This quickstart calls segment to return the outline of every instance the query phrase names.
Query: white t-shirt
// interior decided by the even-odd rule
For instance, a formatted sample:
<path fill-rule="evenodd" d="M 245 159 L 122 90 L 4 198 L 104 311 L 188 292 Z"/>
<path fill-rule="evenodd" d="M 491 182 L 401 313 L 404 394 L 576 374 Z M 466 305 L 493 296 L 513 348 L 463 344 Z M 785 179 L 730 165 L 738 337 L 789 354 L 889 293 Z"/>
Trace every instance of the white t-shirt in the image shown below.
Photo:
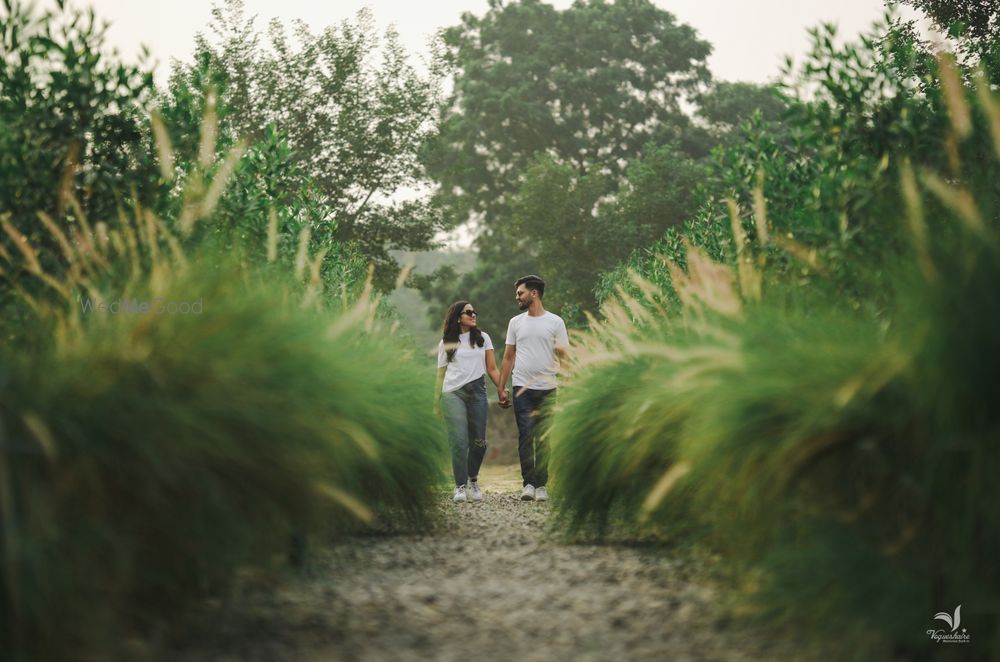
<path fill-rule="evenodd" d="M 487 332 L 482 333 L 484 343 L 482 347 L 470 347 L 470 333 L 466 332 L 459 335 L 459 345 L 451 362 L 447 362 L 447 354 L 443 340 L 439 342 L 438 353 L 438 368 L 447 366 L 442 388 L 442 392 L 451 392 L 486 374 L 485 361 L 485 351 L 495 349 Z"/>
<path fill-rule="evenodd" d="M 525 312 L 511 319 L 507 331 L 506 344 L 515 346 L 516 350 L 512 381 L 514 386 L 542 390 L 557 388 L 557 377 L 558 361 L 554 351 L 556 347 L 568 348 L 569 342 L 565 324 L 561 317 L 547 311 L 542 315 L 532 317 Z"/>

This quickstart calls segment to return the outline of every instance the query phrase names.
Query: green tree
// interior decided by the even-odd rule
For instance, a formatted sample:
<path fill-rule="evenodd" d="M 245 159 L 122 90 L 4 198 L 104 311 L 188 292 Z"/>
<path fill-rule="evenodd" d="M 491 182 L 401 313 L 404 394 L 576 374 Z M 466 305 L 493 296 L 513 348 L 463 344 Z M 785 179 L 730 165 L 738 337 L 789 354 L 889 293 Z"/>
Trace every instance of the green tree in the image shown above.
<path fill-rule="evenodd" d="M 579 177 L 571 165 L 558 163 L 548 156 L 541 156 L 526 169 L 524 183 L 513 197 L 510 230 L 505 236 L 517 238 L 506 246 L 519 255 L 530 259 L 532 266 L 529 270 L 546 274 L 553 286 L 547 297 L 547 305 L 559 310 L 570 323 L 582 324 L 586 321 L 582 311 L 597 312 L 597 301 L 594 292 L 599 272 L 611 269 L 637 247 L 651 244 L 669 228 L 678 226 L 696 210 L 697 193 L 707 169 L 672 146 L 650 144 L 641 156 L 628 165 L 625 180 L 615 195 L 607 196 L 607 176 L 595 172 Z"/>
<path fill-rule="evenodd" d="M 94 12 L 67 8 L 62 0 L 50 11 L 40 13 L 16 0 L 6 0 L 0 10 L 0 214 L 9 214 L 12 225 L 48 258 L 44 248 L 55 248 L 51 235 L 45 231 L 35 215 L 43 211 L 70 229 L 80 221 L 73 202 L 91 219 L 111 219 L 133 191 L 141 197 L 151 196 L 160 184 L 156 162 L 148 156 L 148 106 L 154 92 L 151 69 L 145 65 L 131 66 L 108 54 L 104 44 L 106 25 L 97 21 Z M 10 237 L 0 232 L 0 248 L 14 249 Z"/>
<path fill-rule="evenodd" d="M 942 31 L 959 40 L 960 46 L 967 52 L 971 52 L 988 58 L 992 55 L 994 65 L 1000 53 L 1000 5 L 994 0 L 900 0 L 904 3 L 924 12 Z"/>
<path fill-rule="evenodd" d="M 489 11 L 482 17 L 464 13 L 461 24 L 443 32 L 448 61 L 456 70 L 454 89 L 446 105 L 439 136 L 429 144 L 426 154 L 429 172 L 441 186 L 441 195 L 462 219 L 470 213 L 485 214 L 486 225 L 495 222 L 519 184 L 524 168 L 538 152 L 546 153 L 584 175 L 594 170 L 621 177 L 626 165 L 652 139 L 663 142 L 669 138 L 684 140 L 689 121 L 680 108 L 682 99 L 692 97 L 709 78 L 705 61 L 712 48 L 696 32 L 647 0 L 613 3 L 597 0 L 581 1 L 562 11 L 538 0 L 507 3 L 491 0 Z"/>
<path fill-rule="evenodd" d="M 461 24 L 444 31 L 447 62 L 455 71 L 454 89 L 444 108 L 440 133 L 428 142 L 424 155 L 428 171 L 439 185 L 437 198 L 452 218 L 474 221 L 480 262 L 476 270 L 457 281 L 440 283 L 429 295 L 441 304 L 458 296 L 475 298 L 476 306 L 501 323 L 518 310 L 513 306 L 512 281 L 529 270 L 550 280 L 547 297 L 574 316 L 591 303 L 595 271 L 580 280 L 574 263 L 590 264 L 618 255 L 617 248 L 608 251 L 607 239 L 641 236 L 633 227 L 610 232 L 611 216 L 596 213 L 596 200 L 611 200 L 647 144 L 675 145 L 680 155 L 704 156 L 709 149 L 704 135 L 682 110 L 682 100 L 694 100 L 710 77 L 705 61 L 712 48 L 691 29 L 647 0 L 611 3 L 600 0 L 579 1 L 563 11 L 537 0 L 525 0 L 508 4 L 494 1 L 482 17 L 464 14 Z M 617 222 L 632 222 L 621 215 Z"/>
<path fill-rule="evenodd" d="M 357 291 L 365 281 L 366 263 L 356 243 L 337 240 L 335 209 L 331 208 L 290 143 L 287 134 L 269 123 L 255 142 L 247 146 L 208 222 L 198 223 L 188 238 L 188 244 L 200 244 L 207 239 L 224 252 L 243 251 L 250 260 L 261 260 L 266 254 L 269 229 L 273 213 L 277 231 L 276 258 L 291 265 L 298 258 L 301 231 L 308 229 L 308 254 L 315 255 L 322 251 L 326 255 L 320 271 L 325 290 L 337 299 L 343 285 Z M 170 187 L 161 194 L 155 208 L 161 217 L 175 219 L 181 216 L 191 191 L 202 190 L 218 171 L 218 166 L 237 145 L 238 139 L 229 117 L 231 110 L 214 90 L 225 89 L 228 80 L 205 53 L 200 53 L 195 66 L 175 71 L 165 92 L 159 94 L 157 110 L 174 149 L 174 177 L 187 185 Z M 214 154 L 207 169 L 201 162 L 200 151 L 204 122 L 210 117 L 216 117 Z"/>
<path fill-rule="evenodd" d="M 435 120 L 439 97 L 440 70 L 436 61 L 426 77 L 416 73 L 392 28 L 380 40 L 370 13 L 362 10 L 355 19 L 314 34 L 301 22 L 295 23 L 291 34 L 275 19 L 263 34 L 256 29 L 254 17 L 245 16 L 242 0 L 228 0 L 213 8 L 212 39 L 200 34 L 193 63 L 175 67 L 171 85 L 179 86 L 184 79 L 209 79 L 219 85 L 222 128 L 252 143 L 262 139 L 270 126 L 286 136 L 296 162 L 333 216 L 328 226 L 338 241 L 355 243 L 363 255 L 376 264 L 376 285 L 389 290 L 399 269 L 389 252 L 394 249 L 422 250 L 432 247 L 435 234 L 446 225 L 444 216 L 425 198 L 403 201 L 393 200 L 401 190 L 416 190 L 425 184 L 417 150 L 436 130 Z M 212 69 L 210 74 L 201 73 L 205 63 Z"/>
<path fill-rule="evenodd" d="M 787 103 L 782 97 L 778 88 L 772 85 L 762 85 L 746 82 L 715 81 L 706 92 L 699 97 L 696 115 L 708 124 L 709 130 L 715 142 L 723 142 L 728 137 L 739 140 L 739 127 L 751 119 L 755 113 L 759 113 L 763 121 L 773 123 L 778 121 L 787 108 Z"/>

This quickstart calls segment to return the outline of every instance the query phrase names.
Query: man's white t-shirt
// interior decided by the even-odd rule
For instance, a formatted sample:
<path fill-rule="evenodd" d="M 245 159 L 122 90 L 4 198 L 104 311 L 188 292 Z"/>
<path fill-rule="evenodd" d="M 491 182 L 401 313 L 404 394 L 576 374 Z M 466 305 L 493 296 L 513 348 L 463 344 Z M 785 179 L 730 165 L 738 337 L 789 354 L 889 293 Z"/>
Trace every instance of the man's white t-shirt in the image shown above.
<path fill-rule="evenodd" d="M 484 343 L 482 347 L 470 347 L 470 332 L 459 334 L 459 345 L 451 362 L 447 362 L 447 354 L 443 340 L 439 342 L 438 353 L 438 367 L 447 367 L 441 392 L 451 392 L 478 378 L 486 373 L 485 364 L 485 351 L 495 349 L 487 332 L 482 333 Z"/>
<path fill-rule="evenodd" d="M 516 350 L 512 381 L 514 387 L 526 387 L 531 389 L 544 390 L 556 388 L 558 363 L 555 353 L 555 347 L 566 348 L 569 344 L 567 330 L 563 318 L 547 311 L 539 316 L 531 316 L 526 312 L 511 319 L 507 331 L 506 344 L 515 346 Z"/>

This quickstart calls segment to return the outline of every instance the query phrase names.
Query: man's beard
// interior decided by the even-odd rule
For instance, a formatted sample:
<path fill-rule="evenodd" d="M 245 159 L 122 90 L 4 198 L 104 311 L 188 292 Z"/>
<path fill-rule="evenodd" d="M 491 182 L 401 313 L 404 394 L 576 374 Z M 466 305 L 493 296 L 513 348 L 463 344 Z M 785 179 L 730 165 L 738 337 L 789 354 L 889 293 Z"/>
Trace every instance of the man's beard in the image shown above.
<path fill-rule="evenodd" d="M 520 310 L 527 310 L 530 306 L 530 302 L 526 302 L 518 300 L 517 304 Z"/>

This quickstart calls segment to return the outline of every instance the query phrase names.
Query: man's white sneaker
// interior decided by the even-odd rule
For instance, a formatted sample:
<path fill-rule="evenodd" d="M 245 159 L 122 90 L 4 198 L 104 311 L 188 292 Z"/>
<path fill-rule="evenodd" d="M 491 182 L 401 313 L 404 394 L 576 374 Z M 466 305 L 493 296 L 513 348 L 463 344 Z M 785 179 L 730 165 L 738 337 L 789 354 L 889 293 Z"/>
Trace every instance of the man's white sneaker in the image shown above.
<path fill-rule="evenodd" d="M 468 488 L 468 494 L 471 498 L 472 501 L 477 502 L 482 501 L 482 494 L 478 485 L 478 482 L 474 481 L 470 481 Z"/>
<path fill-rule="evenodd" d="M 547 492 L 545 487 L 542 486 L 535 489 L 534 498 L 537 501 L 547 501 Z"/>
<path fill-rule="evenodd" d="M 530 484 L 524 486 L 521 495 L 520 499 L 523 501 L 531 501 L 535 499 L 535 488 Z"/>
<path fill-rule="evenodd" d="M 460 485 L 455 488 L 455 492 L 453 497 L 453 501 L 457 503 L 463 503 L 467 501 L 467 493 L 465 485 Z"/>

